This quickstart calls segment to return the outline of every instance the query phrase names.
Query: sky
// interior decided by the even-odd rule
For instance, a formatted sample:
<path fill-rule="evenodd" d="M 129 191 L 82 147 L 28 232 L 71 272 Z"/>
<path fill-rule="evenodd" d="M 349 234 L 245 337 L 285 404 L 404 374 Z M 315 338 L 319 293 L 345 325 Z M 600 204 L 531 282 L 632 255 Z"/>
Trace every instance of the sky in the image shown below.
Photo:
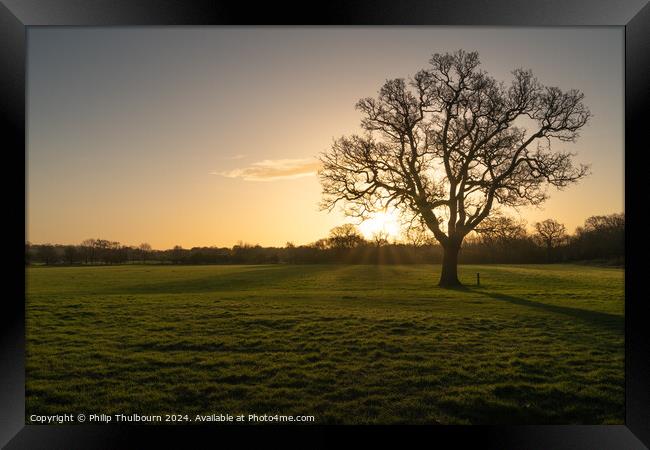
<path fill-rule="evenodd" d="M 409 76 L 427 66 L 431 54 L 462 49 L 479 51 L 482 68 L 498 79 L 508 82 L 515 67 L 530 68 L 543 84 L 582 90 L 593 117 L 575 144 L 559 144 L 555 149 L 577 152 L 576 161 L 591 164 L 591 176 L 561 191 L 551 190 L 551 198 L 541 207 L 527 207 L 515 213 L 530 224 L 552 216 L 572 231 L 590 215 L 624 212 L 624 36 L 622 27 L 541 28 L 488 27 L 372 27 L 156 27 L 98 28 L 32 27 L 28 28 L 27 157 L 27 240 L 33 243 L 76 244 L 89 237 L 108 239 L 134 246 L 147 241 L 155 248 L 233 245 L 240 241 L 263 245 L 305 244 L 326 236 L 331 227 L 352 221 L 340 212 L 319 211 L 321 189 L 317 175 L 317 155 L 329 148 L 336 137 L 360 132 L 360 115 L 353 106 L 361 97 L 374 96 L 386 79 Z"/>

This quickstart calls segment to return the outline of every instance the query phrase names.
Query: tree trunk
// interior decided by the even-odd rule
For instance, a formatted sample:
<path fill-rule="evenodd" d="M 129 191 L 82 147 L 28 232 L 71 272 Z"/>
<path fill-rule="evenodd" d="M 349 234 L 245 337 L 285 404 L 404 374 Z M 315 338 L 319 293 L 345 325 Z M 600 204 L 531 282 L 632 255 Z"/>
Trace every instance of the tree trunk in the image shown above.
<path fill-rule="evenodd" d="M 444 250 L 441 275 L 439 283 L 439 287 L 453 287 L 461 285 L 457 275 L 458 255 L 460 249 L 460 245 L 448 245 L 443 247 Z"/>

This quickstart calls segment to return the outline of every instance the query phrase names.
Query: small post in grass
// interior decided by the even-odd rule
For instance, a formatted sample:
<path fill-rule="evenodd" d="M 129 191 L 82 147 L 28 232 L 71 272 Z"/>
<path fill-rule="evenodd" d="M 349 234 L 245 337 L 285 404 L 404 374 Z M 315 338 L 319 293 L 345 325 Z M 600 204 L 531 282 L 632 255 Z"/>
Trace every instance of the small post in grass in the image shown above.
<path fill-rule="evenodd" d="M 480 273 L 477 272 L 476 275 L 476 285 L 479 286 L 480 286 Z"/>

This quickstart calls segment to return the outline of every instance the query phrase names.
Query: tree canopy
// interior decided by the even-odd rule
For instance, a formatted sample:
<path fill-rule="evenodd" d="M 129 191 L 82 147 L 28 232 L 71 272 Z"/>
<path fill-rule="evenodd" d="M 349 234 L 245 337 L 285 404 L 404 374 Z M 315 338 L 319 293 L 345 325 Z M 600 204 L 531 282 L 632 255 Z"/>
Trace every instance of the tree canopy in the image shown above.
<path fill-rule="evenodd" d="M 562 188 L 584 177 L 589 172 L 586 165 L 574 164 L 574 153 L 552 149 L 552 144 L 574 142 L 579 131 L 589 120 L 590 112 L 583 102 L 584 94 L 575 89 L 567 90 L 541 84 L 530 70 L 514 69 L 510 85 L 497 81 L 480 68 L 479 53 L 460 50 L 453 53 L 434 54 L 430 60 L 430 67 L 419 71 L 409 79 L 399 78 L 386 80 L 376 98 L 362 98 L 355 106 L 362 113 L 361 125 L 363 133 L 337 138 L 330 149 L 321 155 L 322 167 L 319 173 L 323 191 L 322 209 L 331 209 L 339 203 L 349 215 L 367 218 L 373 212 L 392 205 L 401 208 L 404 213 L 419 216 L 449 254 L 446 276 L 444 264 L 441 284 L 458 284 L 455 257 L 465 236 L 479 225 L 495 206 L 539 205 L 548 198 L 547 186 Z"/>

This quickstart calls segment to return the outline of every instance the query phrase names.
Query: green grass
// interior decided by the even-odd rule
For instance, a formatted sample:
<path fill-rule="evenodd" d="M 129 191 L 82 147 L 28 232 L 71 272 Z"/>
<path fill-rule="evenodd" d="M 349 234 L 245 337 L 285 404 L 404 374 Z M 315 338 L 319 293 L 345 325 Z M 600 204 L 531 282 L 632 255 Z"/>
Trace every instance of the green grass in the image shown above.
<path fill-rule="evenodd" d="M 201 414 L 219 413 L 315 415 L 317 423 L 541 424 L 546 423 L 624 423 L 624 270 L 571 265 L 461 266 L 461 281 L 472 285 L 479 270 L 483 285 L 458 291 L 437 288 L 438 266 L 317 266 L 271 265 L 267 266 L 142 266 L 35 268 L 27 269 L 27 351 L 26 414 L 78 413 Z"/>

